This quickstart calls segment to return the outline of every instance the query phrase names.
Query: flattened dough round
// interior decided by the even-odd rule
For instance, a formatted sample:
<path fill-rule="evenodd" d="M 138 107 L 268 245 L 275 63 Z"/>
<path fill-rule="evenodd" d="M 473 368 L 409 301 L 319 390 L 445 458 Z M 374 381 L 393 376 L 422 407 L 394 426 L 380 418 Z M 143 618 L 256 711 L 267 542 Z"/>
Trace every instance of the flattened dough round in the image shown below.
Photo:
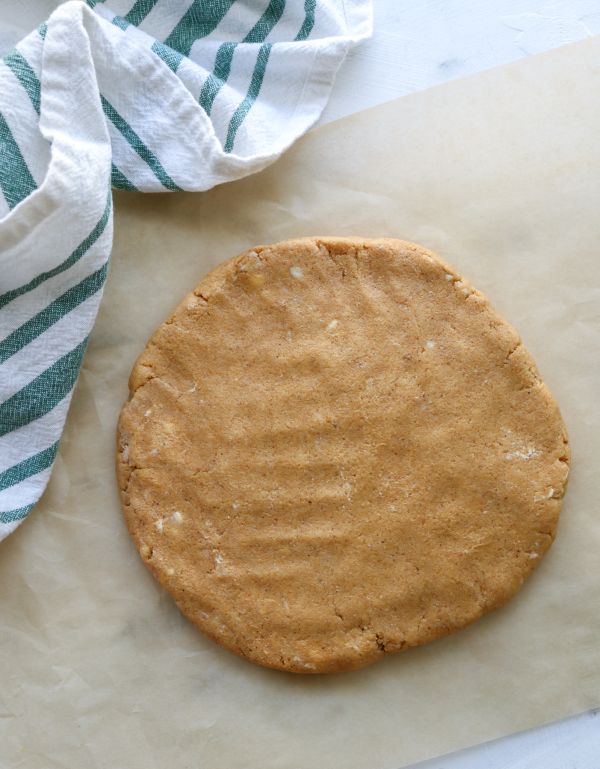
<path fill-rule="evenodd" d="M 568 472 L 568 441 L 559 410 L 516 332 L 493 309 L 486 298 L 434 255 L 420 247 L 393 239 L 308 238 L 256 248 L 222 264 L 200 282 L 152 337 L 130 375 L 130 398 L 121 412 L 118 441 L 118 476 L 128 530 L 149 569 L 174 597 L 182 613 L 219 644 L 261 665 L 302 673 L 349 670 L 458 630 L 511 598 L 553 541 Z"/>

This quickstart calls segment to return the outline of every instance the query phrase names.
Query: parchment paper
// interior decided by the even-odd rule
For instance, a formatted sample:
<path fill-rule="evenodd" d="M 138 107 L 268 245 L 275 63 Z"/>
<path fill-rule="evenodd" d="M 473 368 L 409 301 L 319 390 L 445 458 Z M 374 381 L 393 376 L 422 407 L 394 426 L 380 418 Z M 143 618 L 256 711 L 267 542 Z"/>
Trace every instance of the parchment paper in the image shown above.
<path fill-rule="evenodd" d="M 49 491 L 26 523 L 0 546 L 0 765 L 7 767 L 82 769 L 277 769 L 388 769 L 600 705 L 600 524 L 597 511 L 597 482 L 600 453 L 600 38 L 385 105 L 313 132 L 274 167 L 255 177 L 200 195 L 118 195 L 112 273 L 81 376 Z M 119 509 L 113 467 L 114 427 L 132 363 L 153 329 L 211 266 L 251 245 L 307 234 L 394 235 L 417 241 L 435 250 L 474 282 L 521 332 L 562 407 L 574 447 L 572 478 L 556 544 L 520 594 L 506 607 L 455 636 L 388 659 L 357 673 L 305 678 L 260 669 L 217 648 L 183 620 L 169 598 L 153 582 L 128 539 Z"/>

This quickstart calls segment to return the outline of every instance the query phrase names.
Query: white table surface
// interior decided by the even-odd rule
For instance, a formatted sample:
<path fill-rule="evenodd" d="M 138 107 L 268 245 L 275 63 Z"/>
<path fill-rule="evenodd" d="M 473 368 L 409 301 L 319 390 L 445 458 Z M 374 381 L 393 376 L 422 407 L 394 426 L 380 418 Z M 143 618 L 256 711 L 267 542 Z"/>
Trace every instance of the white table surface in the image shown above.
<path fill-rule="evenodd" d="M 373 0 L 375 12 L 375 29 L 373 38 L 353 51 L 340 71 L 329 103 L 320 122 L 325 123 L 406 94 L 541 52 L 600 33 L 600 0 Z M 592 712 L 452 755 L 418 764 L 418 769 L 600 769 L 600 714 Z M 22 36 L 44 20 L 62 0 L 0 0 L 0 55 Z"/>

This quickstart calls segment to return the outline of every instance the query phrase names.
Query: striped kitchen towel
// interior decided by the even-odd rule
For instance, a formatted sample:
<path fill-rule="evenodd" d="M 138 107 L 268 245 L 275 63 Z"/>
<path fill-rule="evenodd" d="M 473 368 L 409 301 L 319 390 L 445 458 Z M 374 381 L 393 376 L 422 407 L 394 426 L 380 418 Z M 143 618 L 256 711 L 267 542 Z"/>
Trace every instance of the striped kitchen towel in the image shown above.
<path fill-rule="evenodd" d="M 62 4 L 46 22 L 0 61 L 0 540 L 17 527 L 41 495 L 49 479 L 73 390 L 106 280 L 112 237 L 112 187 L 145 191 L 200 190 L 259 171 L 274 160 L 315 122 L 326 103 L 335 73 L 353 43 L 371 34 L 371 0 L 87 0 Z"/>

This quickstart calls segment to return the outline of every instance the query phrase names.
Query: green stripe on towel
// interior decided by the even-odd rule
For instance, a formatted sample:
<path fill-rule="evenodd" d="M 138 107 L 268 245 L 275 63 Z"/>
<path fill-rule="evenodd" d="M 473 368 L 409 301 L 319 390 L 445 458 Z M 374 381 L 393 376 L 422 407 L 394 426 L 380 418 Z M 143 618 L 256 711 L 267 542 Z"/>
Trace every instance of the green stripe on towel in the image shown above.
<path fill-rule="evenodd" d="M 234 43 L 223 43 L 217 51 L 213 73 L 210 74 L 204 83 L 199 98 L 199 103 L 209 115 L 214 101 L 214 100 L 221 88 L 227 80 L 229 76 L 233 57 L 236 46 Z"/>
<path fill-rule="evenodd" d="M 189 56 L 193 43 L 197 40 L 207 36 L 215 29 L 225 16 L 236 0 L 230 0 L 195 0 L 164 41 L 166 45 L 178 51 L 185 56 Z"/>
<path fill-rule="evenodd" d="M 0 342 L 0 364 L 5 361 L 35 339 L 80 304 L 101 289 L 105 282 L 108 270 L 108 262 L 101 268 L 78 283 L 10 334 Z"/>
<path fill-rule="evenodd" d="M 237 44 L 231 43 L 223 43 L 218 49 L 212 74 L 210 74 L 203 85 L 199 98 L 200 105 L 210 114 L 215 98 L 228 79 L 234 54 Z M 285 8 L 285 0 L 271 0 L 268 6 L 258 21 L 241 42 L 246 43 L 254 43 L 263 42 L 281 18 Z"/>
<path fill-rule="evenodd" d="M 0 112 L 0 186 L 10 210 L 37 189 L 35 182 L 8 125 L 3 116 Z"/>
<path fill-rule="evenodd" d="M 26 284 L 20 287 L 11 290 L 0 295 L 0 309 L 17 297 L 29 291 L 34 289 L 44 281 L 64 271 L 69 268 L 85 255 L 89 249 L 103 233 L 109 220 L 112 207 L 112 194 L 110 190 L 108 196 L 105 208 L 102 216 L 92 231 L 77 247 L 70 255 L 67 259 L 52 269 L 41 273 Z"/>
<path fill-rule="evenodd" d="M 54 460 L 58 449 L 58 441 L 51 446 L 13 466 L 0 474 L 0 491 L 8 488 L 50 467 Z"/>
<path fill-rule="evenodd" d="M 151 50 L 162 59 L 173 72 L 176 72 L 183 58 L 183 55 L 171 48 L 158 41 L 155 41 L 152 46 Z"/>
<path fill-rule="evenodd" d="M 87 343 L 87 337 L 70 352 L 60 358 L 41 374 L 7 400 L 0 404 L 0 437 L 43 416 L 54 408 L 72 389 L 77 378 Z"/>
<path fill-rule="evenodd" d="M 224 152 L 232 152 L 236 134 L 259 94 L 268 62 L 271 48 L 271 44 L 268 43 L 261 46 L 252 76 L 251 83 L 246 96 L 234 113 L 230 121 L 226 141 L 224 147 Z"/>
<path fill-rule="evenodd" d="M 15 48 L 4 58 L 5 62 L 19 81 L 27 93 L 37 114 L 40 115 L 40 100 L 41 84 L 36 74 L 27 61 Z"/>
<path fill-rule="evenodd" d="M 305 0 L 305 18 L 301 27 L 295 39 L 297 42 L 308 38 L 314 26 L 315 20 L 316 0 Z"/>
<path fill-rule="evenodd" d="M 283 14 L 285 7 L 285 0 L 271 0 L 267 8 L 258 21 L 245 37 L 242 42 L 247 43 L 252 43 L 263 42 L 277 24 Z"/>
<path fill-rule="evenodd" d="M 124 17 L 127 22 L 136 26 L 141 23 L 155 6 L 158 0 L 137 0 L 131 9 Z"/>
<path fill-rule="evenodd" d="M 33 503 L 26 506 L 13 510 L 0 512 L 0 524 L 8 524 L 16 522 L 21 520 L 25 518 L 33 507 Z"/>
<path fill-rule="evenodd" d="M 166 189 L 177 191 L 181 191 L 181 189 L 171 178 L 167 173 L 160 161 L 144 143 L 135 131 L 105 98 L 101 94 L 101 100 L 103 109 L 106 115 L 132 148 L 151 169 L 156 177 Z"/>
<path fill-rule="evenodd" d="M 111 183 L 114 188 L 130 191 L 138 191 L 138 188 L 112 163 L 111 170 Z"/>

